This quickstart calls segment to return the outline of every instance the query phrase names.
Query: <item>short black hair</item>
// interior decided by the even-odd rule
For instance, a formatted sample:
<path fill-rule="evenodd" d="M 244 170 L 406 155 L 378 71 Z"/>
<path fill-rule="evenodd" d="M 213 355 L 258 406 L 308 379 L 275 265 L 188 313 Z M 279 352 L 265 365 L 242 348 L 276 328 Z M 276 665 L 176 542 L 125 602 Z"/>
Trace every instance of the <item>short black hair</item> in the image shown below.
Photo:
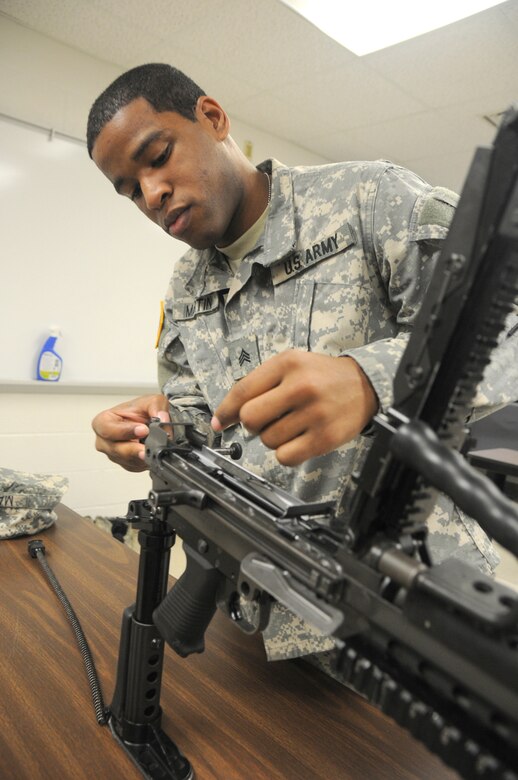
<path fill-rule="evenodd" d="M 174 111 L 194 122 L 198 98 L 206 93 L 191 79 L 179 70 L 167 64 L 157 63 L 148 63 L 128 70 L 111 83 L 97 98 L 90 109 L 87 125 L 87 145 L 90 158 L 96 139 L 103 128 L 120 109 L 139 97 L 144 97 L 157 112 Z"/>

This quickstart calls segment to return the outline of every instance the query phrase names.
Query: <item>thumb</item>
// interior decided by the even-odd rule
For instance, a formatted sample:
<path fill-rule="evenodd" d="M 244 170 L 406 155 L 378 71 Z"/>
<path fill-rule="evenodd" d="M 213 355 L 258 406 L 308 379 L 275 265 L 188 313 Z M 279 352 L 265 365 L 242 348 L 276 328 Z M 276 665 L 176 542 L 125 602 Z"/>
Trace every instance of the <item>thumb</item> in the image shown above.
<path fill-rule="evenodd" d="M 161 423 L 170 423 L 170 416 L 168 412 L 163 409 L 150 407 L 148 411 L 150 419 L 147 423 L 139 423 L 134 428 L 134 434 L 137 438 L 142 439 L 148 435 L 149 431 L 149 425 L 151 421 L 151 418 L 158 418 Z"/>
<path fill-rule="evenodd" d="M 166 410 L 160 409 L 161 410 L 157 410 L 151 415 L 158 418 L 161 422 L 165 423 L 169 423 L 170 421 L 170 414 Z"/>

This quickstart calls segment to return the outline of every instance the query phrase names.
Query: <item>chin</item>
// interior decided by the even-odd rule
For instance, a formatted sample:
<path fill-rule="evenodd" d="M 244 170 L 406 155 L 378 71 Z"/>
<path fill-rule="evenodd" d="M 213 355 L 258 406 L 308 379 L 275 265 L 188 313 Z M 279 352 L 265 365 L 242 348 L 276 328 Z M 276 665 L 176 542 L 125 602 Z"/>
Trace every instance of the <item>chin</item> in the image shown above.
<path fill-rule="evenodd" d="M 192 248 L 196 250 L 203 250 L 211 248 L 218 244 L 217 240 L 203 239 L 184 239 L 182 240 Z"/>
<path fill-rule="evenodd" d="M 218 230 L 218 232 L 214 231 L 214 232 L 200 236 L 190 236 L 184 239 L 193 249 L 202 250 L 212 248 L 216 246 L 225 246 L 228 242 Z"/>

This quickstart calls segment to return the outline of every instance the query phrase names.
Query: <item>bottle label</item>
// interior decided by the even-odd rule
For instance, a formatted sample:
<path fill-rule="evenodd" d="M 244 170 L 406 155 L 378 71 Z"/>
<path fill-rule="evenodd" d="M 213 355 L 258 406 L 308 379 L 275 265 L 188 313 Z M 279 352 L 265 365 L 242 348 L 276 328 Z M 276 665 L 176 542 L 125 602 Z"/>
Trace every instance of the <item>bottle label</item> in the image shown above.
<path fill-rule="evenodd" d="M 53 381 L 58 380 L 60 375 L 61 361 L 54 353 L 48 351 L 43 353 L 40 360 L 39 373 L 42 379 Z"/>

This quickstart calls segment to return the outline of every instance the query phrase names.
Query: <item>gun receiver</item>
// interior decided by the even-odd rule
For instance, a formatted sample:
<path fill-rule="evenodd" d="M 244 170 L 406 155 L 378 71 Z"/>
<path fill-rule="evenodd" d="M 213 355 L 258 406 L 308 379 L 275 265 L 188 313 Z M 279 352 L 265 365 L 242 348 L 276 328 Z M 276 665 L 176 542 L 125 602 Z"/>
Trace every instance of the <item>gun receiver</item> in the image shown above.
<path fill-rule="evenodd" d="M 345 681 L 405 727 L 465 777 L 484 777 L 476 767 L 491 766 L 494 778 L 517 780 L 511 769 L 518 761 L 518 594 L 456 559 L 437 566 L 427 566 L 415 555 L 416 543 L 402 538 L 396 542 L 378 535 L 361 555 L 353 553 L 331 527 L 332 507 L 326 504 L 303 504 L 207 447 L 175 446 L 160 423 L 153 423 L 146 444 L 146 455 L 154 485 L 145 506 L 132 504 L 132 515 L 141 521 L 158 520 L 184 540 L 187 569 L 152 616 L 161 635 L 182 657 L 204 649 L 204 635 L 218 604 L 241 629 L 251 633 L 265 627 L 272 597 L 337 641 L 340 651 L 338 667 Z M 518 530 L 518 510 L 511 504 L 511 518 Z"/>

